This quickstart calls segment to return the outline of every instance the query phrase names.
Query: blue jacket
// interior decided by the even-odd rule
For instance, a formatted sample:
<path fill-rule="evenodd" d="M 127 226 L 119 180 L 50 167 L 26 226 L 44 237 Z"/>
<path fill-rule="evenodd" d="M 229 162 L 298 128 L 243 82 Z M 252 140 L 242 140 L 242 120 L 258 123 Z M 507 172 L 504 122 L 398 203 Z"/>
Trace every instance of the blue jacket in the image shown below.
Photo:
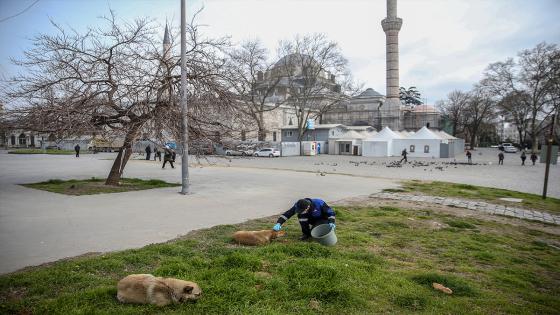
<path fill-rule="evenodd" d="M 326 220 L 330 223 L 335 223 L 335 213 L 333 209 L 324 201 L 319 199 L 304 198 L 311 201 L 311 207 L 306 213 L 302 213 L 298 214 L 299 222 L 307 222 L 312 225 L 318 221 Z M 296 213 L 297 203 L 285 212 L 278 218 L 277 223 L 283 224 L 285 222 Z"/>

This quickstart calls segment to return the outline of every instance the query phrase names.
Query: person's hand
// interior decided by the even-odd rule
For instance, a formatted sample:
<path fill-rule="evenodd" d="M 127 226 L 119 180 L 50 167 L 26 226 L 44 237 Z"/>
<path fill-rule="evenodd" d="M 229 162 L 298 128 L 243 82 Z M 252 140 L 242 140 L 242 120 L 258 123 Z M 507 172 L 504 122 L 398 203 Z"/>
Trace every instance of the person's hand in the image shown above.
<path fill-rule="evenodd" d="M 281 225 L 280 223 L 276 223 L 273 228 L 274 231 L 280 231 L 281 229 Z"/>
<path fill-rule="evenodd" d="M 335 229 L 336 227 L 335 223 L 329 223 L 329 226 L 332 228 L 330 229 Z"/>

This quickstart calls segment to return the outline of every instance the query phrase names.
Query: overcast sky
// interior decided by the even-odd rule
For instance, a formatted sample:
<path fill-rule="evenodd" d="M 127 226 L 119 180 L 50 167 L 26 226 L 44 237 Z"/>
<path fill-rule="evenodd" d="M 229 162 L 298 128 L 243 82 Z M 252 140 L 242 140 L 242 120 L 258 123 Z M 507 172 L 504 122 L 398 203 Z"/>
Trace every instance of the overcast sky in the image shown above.
<path fill-rule="evenodd" d="M 448 92 L 454 89 L 468 90 L 480 77 L 483 70 L 490 63 L 514 56 L 521 50 L 533 47 L 540 42 L 560 44 L 560 0 L 398 0 L 398 16 L 404 20 L 400 35 L 400 86 L 417 86 L 429 104 L 445 97 Z M 359 1 L 355 0 L 290 0 L 187 0 L 188 16 L 204 6 L 198 22 L 207 26 L 202 30 L 210 36 L 230 35 L 235 42 L 259 37 L 274 55 L 279 40 L 292 38 L 296 34 L 322 32 L 339 44 L 355 78 L 385 95 L 385 36 L 379 23 L 386 15 L 386 0 Z M 40 0 L 25 12 L 0 23 L 0 75 L 8 76 L 17 70 L 9 61 L 9 57 L 20 57 L 23 51 L 30 46 L 29 38 L 40 32 L 53 32 L 49 17 L 60 24 L 78 29 L 99 23 L 97 17 L 106 14 L 111 7 L 121 19 L 131 19 L 140 16 L 150 16 L 163 25 L 167 19 L 178 28 L 180 13 L 180 0 Z M 0 0 L 0 20 L 21 12 L 37 0 Z"/>

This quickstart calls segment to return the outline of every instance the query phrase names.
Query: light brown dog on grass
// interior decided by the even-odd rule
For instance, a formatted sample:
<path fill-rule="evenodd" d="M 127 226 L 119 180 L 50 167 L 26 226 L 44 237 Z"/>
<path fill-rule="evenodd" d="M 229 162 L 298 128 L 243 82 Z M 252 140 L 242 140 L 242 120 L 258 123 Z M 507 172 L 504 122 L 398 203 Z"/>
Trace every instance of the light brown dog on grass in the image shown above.
<path fill-rule="evenodd" d="M 179 303 L 191 300 L 195 300 L 199 298 L 201 294 L 201 289 L 196 283 L 177 279 L 156 277 L 150 274 L 132 274 L 119 281 L 117 287 L 118 288 L 117 299 L 123 303 L 148 304 L 154 304 L 159 306 L 163 306 L 174 303 Z"/>
<path fill-rule="evenodd" d="M 233 234 L 233 237 L 236 242 L 240 244 L 253 246 L 269 244 L 272 240 L 285 235 L 287 233 L 284 231 L 262 230 L 258 231 L 238 231 Z"/>

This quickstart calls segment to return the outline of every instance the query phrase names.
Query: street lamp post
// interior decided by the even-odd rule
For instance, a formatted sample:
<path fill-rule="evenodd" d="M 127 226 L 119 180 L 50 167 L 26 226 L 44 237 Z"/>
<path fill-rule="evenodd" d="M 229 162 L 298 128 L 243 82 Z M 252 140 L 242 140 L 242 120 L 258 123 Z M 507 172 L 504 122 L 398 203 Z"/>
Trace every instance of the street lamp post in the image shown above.
<path fill-rule="evenodd" d="M 548 182 L 548 178 L 551 160 L 552 143 L 554 138 L 554 131 L 555 119 L 556 117 L 553 113 L 552 118 L 551 127 L 548 141 L 547 142 L 547 150 L 546 161 L 545 174 L 542 199 L 546 199 Z"/>
<path fill-rule="evenodd" d="M 182 163 L 182 188 L 180 193 L 184 195 L 189 193 L 189 183 L 188 160 L 188 124 L 187 115 L 188 111 L 187 104 L 187 94 L 186 61 L 186 7 L 185 0 L 181 0 L 181 94 L 180 102 L 181 106 L 181 127 Z"/>

